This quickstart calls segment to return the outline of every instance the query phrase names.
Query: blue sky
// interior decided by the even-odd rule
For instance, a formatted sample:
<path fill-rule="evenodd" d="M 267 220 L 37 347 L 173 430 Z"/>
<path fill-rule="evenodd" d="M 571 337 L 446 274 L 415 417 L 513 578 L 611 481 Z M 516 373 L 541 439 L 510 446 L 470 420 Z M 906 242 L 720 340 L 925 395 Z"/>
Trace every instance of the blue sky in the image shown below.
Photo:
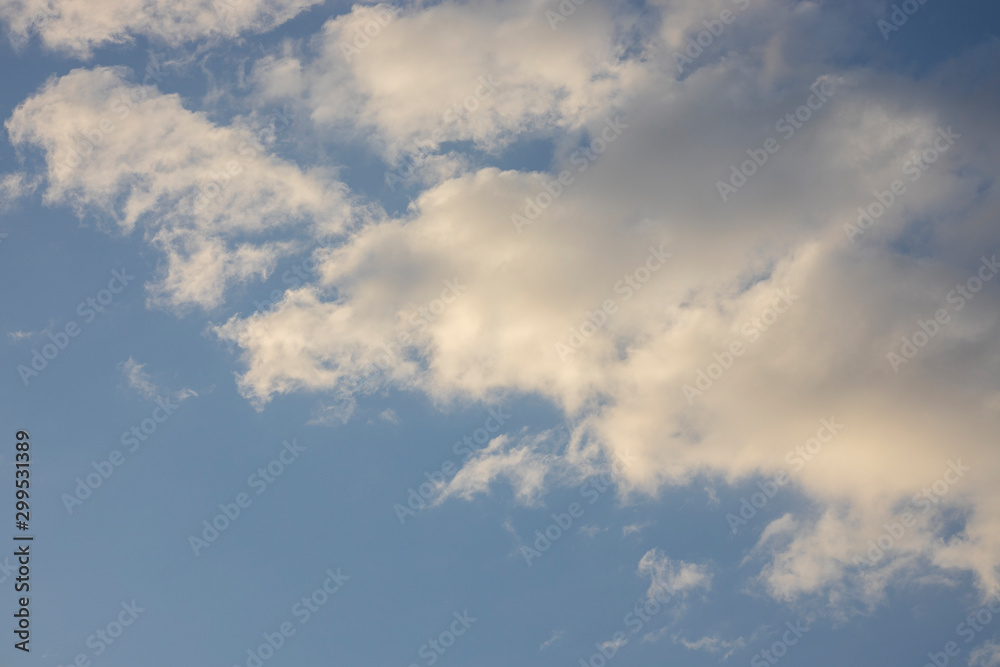
<path fill-rule="evenodd" d="M 9 664 L 76 665 L 592 665 L 1000 665 L 1000 525 L 996 429 L 1000 416 L 998 164 L 998 10 L 991 2 L 817 2 L 709 0 L 585 3 L 533 0 L 356 4 L 295 0 L 51 3 L 1 0 L 4 141 L 0 141 L 1 416 L 8 433 L 0 465 L 13 498 L 14 433 L 28 431 L 32 445 L 31 653 L 16 650 L 9 628 L 0 652 Z M 9 557 L 0 559 L 4 610 L 16 611 Z"/>

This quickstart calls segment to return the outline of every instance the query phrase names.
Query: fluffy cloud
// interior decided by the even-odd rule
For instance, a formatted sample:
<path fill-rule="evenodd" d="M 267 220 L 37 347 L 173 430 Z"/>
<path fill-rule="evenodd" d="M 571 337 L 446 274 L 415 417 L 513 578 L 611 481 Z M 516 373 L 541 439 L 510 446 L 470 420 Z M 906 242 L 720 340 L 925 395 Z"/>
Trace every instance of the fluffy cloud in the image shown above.
<path fill-rule="evenodd" d="M 576 129 L 596 114 L 608 114 L 608 108 L 625 100 L 647 74 L 632 37 L 637 17 L 605 3 L 594 3 L 574 14 L 571 28 L 553 31 L 545 17 L 546 3 L 485 0 L 470 3 L 444 2 L 426 8 L 354 7 L 353 11 L 330 20 L 305 53 L 283 53 L 259 62 L 256 73 L 262 100 L 298 99 L 318 124 L 364 135 L 391 163 L 400 165 L 407 175 L 415 165 L 425 180 L 433 180 L 442 173 L 453 173 L 463 162 L 456 156 L 446 159 L 436 153 L 443 142 L 470 141 L 481 149 L 494 150 L 520 137 L 557 128 Z"/>
<path fill-rule="evenodd" d="M 755 3 L 682 73 L 673 54 L 731 3 L 663 2 L 641 17 L 612 3 L 586 3 L 553 30 L 546 17 L 547 4 L 480 1 L 404 9 L 360 7 L 327 23 L 316 42 L 266 57 L 254 69 L 258 102 L 292 102 L 318 133 L 346 130 L 364 138 L 392 166 L 413 152 L 425 187 L 404 214 L 351 227 L 344 188 L 324 170 L 305 171 L 243 141 L 244 123 L 222 128 L 183 108 L 178 98 L 128 84 L 117 69 L 78 70 L 52 82 L 17 110 L 7 126 L 15 145 L 44 149 L 48 200 L 144 233 L 168 258 L 151 294 L 164 304 L 221 304 L 228 284 L 267 274 L 279 256 L 302 248 L 302 238 L 344 232 L 344 242 L 315 251 L 318 280 L 292 289 L 270 310 L 228 320 L 217 332 L 244 350 L 240 390 L 259 407 L 283 392 L 323 392 L 346 404 L 329 411 L 346 419 L 353 395 L 386 385 L 423 392 L 442 405 L 519 393 L 548 399 L 575 425 L 570 444 L 560 450 L 548 438 L 497 438 L 454 477 L 443 496 L 470 497 L 502 479 L 530 504 L 551 484 L 592 472 L 600 460 L 630 459 L 619 480 L 623 496 L 646 496 L 702 476 L 729 481 L 784 471 L 809 502 L 804 509 L 767 525 L 749 558 L 763 561 L 754 581 L 779 600 L 817 593 L 875 603 L 893 581 L 925 570 L 973 572 L 984 593 L 1000 587 L 1000 509 L 994 438 L 1000 411 L 997 268 L 999 250 L 995 102 L 969 90 L 997 87 L 995 44 L 975 48 L 920 79 L 842 63 L 845 48 L 864 52 L 863 31 L 844 32 L 859 9 L 774 1 Z M 542 138 L 555 147 L 547 173 L 467 166 L 471 161 L 441 145 L 461 140 L 494 152 L 523 138 Z M 823 419 L 841 425 L 819 453 L 809 453 Z M 643 560 L 650 576 L 682 577 L 654 553 Z M 241 171 L 209 187 L 234 159 Z"/>
<path fill-rule="evenodd" d="M 291 293 L 273 311 L 231 321 L 219 330 L 246 350 L 242 390 L 261 405 L 274 395 L 296 390 L 353 392 L 372 377 L 440 400 L 483 399 L 511 391 L 547 397 L 577 423 L 575 443 L 639 459 L 622 477 L 624 493 L 645 494 L 707 474 L 730 480 L 788 469 L 788 451 L 807 446 L 824 418 L 844 425 L 834 441 L 793 475 L 793 484 L 816 505 L 766 534 L 775 554 L 762 566 L 759 581 L 775 597 L 851 592 L 873 601 L 893 577 L 925 567 L 974 571 L 984 591 L 997 588 L 1000 521 L 993 436 L 1000 409 L 996 378 L 998 282 L 987 282 L 972 298 L 954 296 L 990 264 L 999 244 L 995 157 L 1000 140 L 988 101 L 964 92 L 963 71 L 977 71 L 997 82 L 983 65 L 996 57 L 996 45 L 970 51 L 922 80 L 828 63 L 842 45 L 834 28 L 813 44 L 796 37 L 804 24 L 846 23 L 836 8 L 770 2 L 748 13 L 721 57 L 707 57 L 680 78 L 670 51 L 709 16 L 673 3 L 659 29 L 643 35 L 642 62 L 610 57 L 620 19 L 606 8 L 582 9 L 552 34 L 537 6 L 439 5 L 397 16 L 349 63 L 340 51 L 359 12 L 328 23 L 317 62 L 267 61 L 258 74 L 266 91 L 279 71 L 294 71 L 316 122 L 331 124 L 356 112 L 388 146 L 431 135 L 448 100 L 461 100 L 480 73 L 494 72 L 508 87 L 446 136 L 494 145 L 508 134 L 548 132 L 557 146 L 552 172 L 541 174 L 486 168 L 445 178 L 421 193 L 405 216 L 361 228 L 341 247 L 321 254 L 322 280 Z M 461 496 L 506 477 L 533 498 L 552 460 L 497 440 L 495 450 L 470 464 Z M 916 518 L 876 563 L 858 565 L 869 545 L 909 510 Z M 916 499 L 958 461 L 972 467 L 922 514 Z M 499 40 L 518 14 L 526 34 L 550 38 Z M 602 58 L 581 57 L 583 35 L 595 36 Z M 858 206 L 878 212 L 877 220 L 859 222 Z M 540 73 L 527 73 L 524 63 L 542 63 Z M 545 48 L 575 56 L 546 58 Z M 446 295 L 448 280 L 464 289 Z M 946 322 L 928 324 L 943 308 Z"/>
<path fill-rule="evenodd" d="M 192 40 L 217 37 L 232 38 L 248 32 L 266 32 L 319 2 L 315 0 L 94 0 L 83 3 L 66 0 L 3 0 L 0 4 L 0 18 L 7 24 L 9 37 L 16 46 L 22 46 L 35 33 L 46 48 L 67 53 L 79 58 L 89 58 L 93 49 L 103 46 L 130 42 L 139 35 L 176 47 Z"/>
<path fill-rule="evenodd" d="M 40 148 L 44 155 L 47 186 L 44 192 L 45 203 L 71 205 L 81 217 L 86 215 L 126 234 L 141 226 L 145 237 L 165 254 L 166 261 L 150 290 L 153 302 L 173 306 L 197 305 L 208 309 L 221 303 L 227 285 L 267 275 L 279 257 L 295 250 L 306 238 L 337 233 L 351 214 L 344 187 L 327 170 L 307 170 L 269 155 L 266 145 L 293 120 L 279 114 L 262 128 L 241 122 L 227 127 L 212 123 L 201 113 L 187 111 L 178 95 L 161 94 L 155 87 L 130 84 L 121 68 L 76 69 L 64 76 L 50 80 L 38 93 L 21 104 L 5 124 L 13 144 L 20 149 Z"/>

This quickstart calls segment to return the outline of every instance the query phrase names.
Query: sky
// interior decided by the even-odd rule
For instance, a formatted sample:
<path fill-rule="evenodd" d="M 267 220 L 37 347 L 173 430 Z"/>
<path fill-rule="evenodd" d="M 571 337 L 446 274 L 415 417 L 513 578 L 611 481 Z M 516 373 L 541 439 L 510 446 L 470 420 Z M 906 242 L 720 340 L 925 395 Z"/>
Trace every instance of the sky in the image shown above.
<path fill-rule="evenodd" d="M 14 539 L 1 552 L 2 664 L 48 667 L 375 665 L 389 667 L 805 665 L 1000 666 L 1000 342 L 1000 7 L 985 0 L 628 0 L 458 0 L 353 4 L 326 0 L 0 0 L 0 115 L 0 423 L 0 482 L 12 538 L 31 534 L 29 590 L 18 592 Z M 17 442 L 30 442 L 29 528 L 15 527 Z M 28 608 L 28 643 L 14 633 L 20 608 Z"/>

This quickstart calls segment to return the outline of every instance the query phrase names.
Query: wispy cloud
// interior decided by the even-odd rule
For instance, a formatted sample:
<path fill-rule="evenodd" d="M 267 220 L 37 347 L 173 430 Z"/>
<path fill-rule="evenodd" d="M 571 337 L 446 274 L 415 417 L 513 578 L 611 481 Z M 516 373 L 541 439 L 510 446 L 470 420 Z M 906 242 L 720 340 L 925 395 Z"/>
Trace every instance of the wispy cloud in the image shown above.
<path fill-rule="evenodd" d="M 154 384 L 149 373 L 144 370 L 145 366 L 137 362 L 131 355 L 121 366 L 123 376 L 129 388 L 147 399 L 163 399 L 170 394 Z M 172 399 L 181 402 L 191 397 L 196 397 L 197 393 L 193 389 L 183 388 L 170 395 Z"/>

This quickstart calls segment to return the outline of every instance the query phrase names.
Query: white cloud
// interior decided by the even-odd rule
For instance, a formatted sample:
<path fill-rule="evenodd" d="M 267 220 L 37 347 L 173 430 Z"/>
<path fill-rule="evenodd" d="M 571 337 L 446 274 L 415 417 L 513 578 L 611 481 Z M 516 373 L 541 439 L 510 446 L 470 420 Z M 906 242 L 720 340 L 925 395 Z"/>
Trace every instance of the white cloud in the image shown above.
<path fill-rule="evenodd" d="M 21 199 L 31 195 L 37 188 L 41 181 L 40 177 L 31 177 L 26 174 L 18 171 L 17 173 L 7 174 L 0 178 L 0 213 L 7 212 Z"/>
<path fill-rule="evenodd" d="M 673 561 L 655 548 L 646 552 L 640 560 L 637 571 L 641 576 L 649 576 L 651 581 L 647 594 L 649 600 L 679 595 L 683 596 L 693 590 L 710 588 L 713 576 L 707 564 L 690 563 L 682 561 Z"/>
<path fill-rule="evenodd" d="M 277 127 L 260 128 L 256 136 L 245 123 L 224 127 L 213 124 L 202 113 L 186 111 L 177 95 L 162 95 L 153 87 L 128 84 L 126 71 L 116 68 L 77 69 L 62 77 L 51 79 L 38 93 L 21 104 L 5 124 L 13 144 L 22 150 L 32 146 L 44 150 L 46 178 L 45 203 L 72 205 L 79 215 L 95 218 L 102 224 L 128 234 L 140 226 L 146 239 L 167 257 L 155 282 L 148 286 L 153 303 L 177 307 L 194 304 L 207 309 L 221 304 L 228 285 L 267 276 L 279 258 L 302 245 L 300 238 L 310 235 L 325 236 L 338 231 L 350 214 L 345 189 L 329 172 L 319 169 L 308 171 L 267 154 L 259 139 L 280 132 L 290 119 L 277 120 Z"/>
<path fill-rule="evenodd" d="M 564 633 L 561 631 L 554 631 L 551 637 L 539 646 L 539 650 L 543 650 L 547 648 L 553 644 L 560 639 L 561 639 Z"/>
<path fill-rule="evenodd" d="M 1000 664 L 1000 644 L 992 642 L 987 642 L 972 651 L 969 658 L 969 663 L 970 667 L 995 667 Z"/>
<path fill-rule="evenodd" d="M 487 150 L 502 146 L 521 135 L 554 128 L 575 129 L 624 99 L 645 74 L 638 53 L 629 54 L 628 30 L 637 17 L 626 13 L 612 16 L 613 8 L 600 2 L 575 16 L 572 25 L 553 32 L 545 19 L 543 3 L 476 0 L 469 2 L 448 1 L 425 7 L 355 6 L 353 11 L 330 20 L 307 54 L 280 53 L 259 62 L 256 74 L 262 100 L 301 98 L 315 122 L 363 134 L 392 162 L 407 154 L 425 160 L 442 142 L 468 140 Z M 432 160 L 425 169 L 434 173 L 452 173 L 461 162 Z"/>
<path fill-rule="evenodd" d="M 145 365 L 137 362 L 131 356 L 121 364 L 122 373 L 129 388 L 148 399 L 163 399 L 168 397 L 181 403 L 188 398 L 198 396 L 197 392 L 189 388 L 183 388 L 171 394 L 157 386 L 152 380 L 151 376 L 145 369 Z"/>
<path fill-rule="evenodd" d="M 746 647 L 746 641 L 741 637 L 734 640 L 727 640 L 717 636 L 706 636 L 694 641 L 675 636 L 673 641 L 682 645 L 689 650 L 704 651 L 711 653 L 723 653 L 722 660 L 728 660 L 736 651 Z"/>
<path fill-rule="evenodd" d="M 196 39 L 217 38 L 234 38 L 243 33 L 266 32 L 321 1 L 319 0 L 89 0 L 85 3 L 62 0 L 3 0 L 0 4 L 0 17 L 7 25 L 9 38 L 16 47 L 23 47 L 32 35 L 38 35 L 46 48 L 87 60 L 95 48 L 116 44 L 131 43 L 138 35 L 174 47 Z"/>
<path fill-rule="evenodd" d="M 551 483 L 579 477 L 579 467 L 631 451 L 637 460 L 620 478 L 623 495 L 653 495 L 706 474 L 730 482 L 787 468 L 785 452 L 812 436 L 821 417 L 844 423 L 843 432 L 793 478 L 812 508 L 769 525 L 761 541 L 770 547 L 758 581 L 776 598 L 849 590 L 871 602 L 894 576 L 971 570 L 985 592 L 1000 587 L 1000 495 L 994 437 L 1000 406 L 997 284 L 988 283 L 896 374 L 885 357 L 940 308 L 954 308 L 947 295 L 999 247 L 995 110 L 963 88 L 969 72 L 995 77 L 996 44 L 968 52 L 918 80 L 843 64 L 852 9 L 772 0 L 755 4 L 712 53 L 679 78 L 670 52 L 720 3 L 661 3 L 667 21 L 616 11 L 614 3 L 590 4 L 553 33 L 541 5 L 481 1 L 401 9 L 360 52 L 347 57 L 342 47 L 375 15 L 363 7 L 330 21 L 313 46 L 269 56 L 255 68 L 258 102 L 303 98 L 299 111 L 321 131 L 344 130 L 365 138 L 391 163 L 420 138 L 436 157 L 426 188 L 403 215 L 352 226 L 344 187 L 326 170 L 304 170 L 257 150 L 205 207 L 193 210 L 198 185 L 240 156 L 241 124 L 223 128 L 184 108 L 177 97 L 150 91 L 86 157 L 87 169 L 60 168 L 120 98 L 137 92 L 116 69 L 77 70 L 52 82 L 18 109 L 7 125 L 15 146 L 43 148 L 49 176 L 45 199 L 144 233 L 168 258 L 150 295 L 166 305 L 219 305 L 229 284 L 267 275 L 279 257 L 301 247 L 301 237 L 343 232 L 343 244 L 318 252 L 320 279 L 292 290 L 270 311 L 232 318 L 216 331 L 244 350 L 240 390 L 260 408 L 276 395 L 303 390 L 333 395 L 316 420 L 349 419 L 353 395 L 384 386 L 424 392 L 441 406 L 517 393 L 548 400 L 578 425 L 567 451 L 554 450 L 545 438 L 496 438 L 442 490 L 442 497 L 473 497 L 503 479 L 523 502 L 535 502 Z M 955 489 L 896 541 L 883 562 L 859 572 L 854 561 L 920 490 L 934 483 L 955 459 L 973 466 Z M 556 145 L 551 173 L 469 168 L 461 157 L 437 154 L 443 141 L 466 140 L 488 150 L 525 138 L 546 138 Z M 896 178 L 908 188 L 865 235 L 850 242 L 843 229 Z M 721 202 L 716 184 L 775 135 L 781 146 L 728 201 Z M 962 136 L 913 182 L 902 170 L 949 126 Z M 475 110 L 440 129 L 447 106 L 463 102 L 489 73 L 502 85 Z M 776 124 L 807 101 L 818 84 L 832 95 L 790 138 Z M 599 136 L 620 111 L 623 129 L 590 160 L 576 151 Z M 956 535 L 943 530 L 943 508 L 960 509 L 966 519 Z M 720 371 L 701 396 L 683 392 L 717 362 Z M 673 256 L 653 273 L 642 267 L 659 247 Z M 551 204 L 554 177 L 565 168 L 573 177 Z M 807 44 L 803 24 L 829 26 Z M 537 218 L 518 234 L 511 214 Z M 745 352 L 721 363 L 734 340 Z M 541 211 L 536 217 L 525 210 L 529 197 Z"/>
<path fill-rule="evenodd" d="M 138 363 L 130 356 L 127 361 L 123 363 L 123 372 L 129 387 L 141 394 L 147 398 L 155 398 L 158 394 L 158 390 L 152 382 L 150 376 L 144 369 L 144 365 Z"/>
<path fill-rule="evenodd" d="M 647 527 L 652 524 L 650 522 L 646 522 L 641 524 L 631 524 L 623 526 L 622 531 L 622 536 L 626 537 L 632 534 L 637 534 Z"/>
<path fill-rule="evenodd" d="M 794 477 L 797 488 L 821 510 L 817 516 L 794 514 L 803 527 L 774 554 L 762 580 L 772 595 L 786 599 L 837 587 L 895 511 L 940 476 L 952 460 L 974 462 L 961 484 L 893 549 L 884 566 L 901 575 L 915 556 L 931 568 L 972 570 L 984 591 L 1000 586 L 1000 493 L 992 482 L 1000 472 L 992 441 L 1000 396 L 994 377 L 1000 355 L 997 282 L 987 284 L 897 375 L 886 356 L 947 302 L 949 291 L 969 279 L 1000 244 L 995 221 L 1000 204 L 993 182 L 1000 137 L 990 111 L 962 92 L 963 70 L 982 71 L 998 47 L 973 50 L 918 81 L 862 68 L 838 69 L 822 59 L 840 47 L 791 39 L 799 22 L 821 19 L 817 5 L 797 12 L 776 1 L 760 9 L 777 19 L 746 24 L 768 51 L 751 48 L 703 63 L 681 82 L 667 51 L 646 62 L 624 98 L 593 93 L 549 126 L 570 130 L 548 175 L 484 168 L 443 180 L 422 193 L 403 217 L 361 228 L 326 258 L 321 282 L 291 293 L 277 310 L 227 324 L 220 332 L 242 345 L 248 365 L 240 381 L 245 395 L 260 403 L 289 390 L 342 391 L 381 357 L 386 383 L 426 393 L 437 401 L 488 400 L 507 391 L 546 397 L 578 424 L 577 441 L 614 455 L 630 449 L 639 461 L 624 475 L 624 492 L 650 495 L 708 472 L 730 481 L 787 468 L 785 452 L 811 438 L 821 417 L 845 424 L 835 442 Z M 462 479 L 468 494 L 500 478 L 515 479 L 522 497 L 534 499 L 554 478 L 539 472 L 558 461 L 502 443 L 489 461 L 475 459 Z M 367 93 L 361 107 L 389 142 L 434 128 L 432 113 L 402 112 L 400 99 Z M 598 135 L 612 99 L 620 104 L 627 129 L 582 173 L 570 159 L 577 143 Z M 780 149 L 727 203 L 720 200 L 716 184 L 770 136 L 781 137 Z M 908 190 L 862 238 L 850 243 L 843 228 L 896 179 L 906 182 Z M 519 235 L 510 220 L 564 168 L 572 171 L 573 183 Z M 358 59 L 404 44 L 433 14 L 419 12 L 391 23 Z M 809 99 L 813 85 L 830 90 L 828 102 L 789 138 L 775 125 Z M 949 126 L 961 137 L 914 181 L 902 170 Z M 745 350 L 701 397 L 683 394 L 736 341 Z M 661 243 L 673 257 L 639 289 L 621 290 L 623 276 L 634 273 Z M 569 343 L 608 298 L 617 310 L 564 361 L 555 345 Z M 415 316 L 417 306 L 434 301 L 444 280 L 458 280 L 468 288 L 431 318 Z M 944 506 L 968 511 L 962 532 L 941 543 L 938 516 Z M 887 571 L 880 566 L 860 577 L 875 596 Z M 504 47 L 468 45 L 471 63 Z M 318 122 L 337 116 L 316 106 Z M 826 7 L 837 26 L 845 17 Z M 447 3 L 439 12 L 462 13 Z"/>

